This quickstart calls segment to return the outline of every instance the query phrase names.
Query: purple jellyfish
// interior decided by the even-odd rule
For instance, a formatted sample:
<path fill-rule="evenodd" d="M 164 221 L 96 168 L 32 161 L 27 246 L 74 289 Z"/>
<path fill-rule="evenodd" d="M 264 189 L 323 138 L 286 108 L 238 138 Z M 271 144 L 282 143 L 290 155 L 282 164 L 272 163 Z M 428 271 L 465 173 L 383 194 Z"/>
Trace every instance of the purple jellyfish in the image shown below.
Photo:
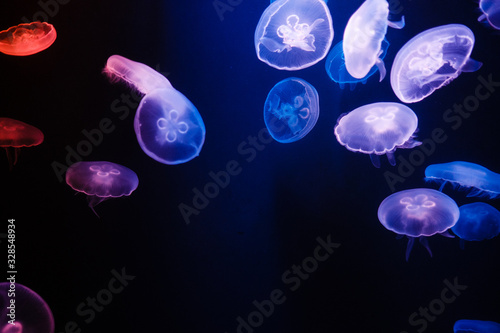
<path fill-rule="evenodd" d="M 94 161 L 90 162 L 78 162 L 70 166 L 66 173 L 66 183 L 75 190 L 86 194 L 88 200 L 89 206 L 96 215 L 100 216 L 95 212 L 94 207 L 103 201 L 112 198 L 124 196 L 128 196 L 138 187 L 138 178 L 135 172 L 124 166 L 106 161 Z"/>
<path fill-rule="evenodd" d="M 459 24 L 450 24 L 429 29 L 415 36 L 402 47 L 395 57 L 391 72 L 391 85 L 394 92 L 403 103 L 412 103 L 420 101 L 430 95 L 436 90 L 446 85 L 459 76 L 461 72 L 473 72 L 479 69 L 483 64 L 470 58 L 475 40 L 473 32 L 466 26 Z"/>
<path fill-rule="evenodd" d="M 483 22 L 487 21 L 490 26 L 495 29 L 500 30 L 500 0 L 479 0 L 479 8 L 483 14 L 479 16 L 478 21 Z"/>
<path fill-rule="evenodd" d="M 400 235 L 404 235 L 408 237 L 408 243 L 406 253 L 406 261 L 408 261 L 410 253 L 414 243 L 415 238 L 419 238 L 420 243 L 426 248 L 432 258 L 432 253 L 429 247 L 426 237 L 438 234 L 448 237 L 454 237 L 446 231 L 455 225 L 459 219 L 460 211 L 455 201 L 446 195 L 436 190 L 423 188 L 406 190 L 395 193 L 383 200 L 378 209 L 378 216 L 379 220 L 385 228 L 394 232 Z"/>
<path fill-rule="evenodd" d="M 54 333 L 54 321 L 52 313 L 50 309 L 44 300 L 40 296 L 30 289 L 19 283 L 2 282 L 0 285 L 0 333 Z"/>
<path fill-rule="evenodd" d="M 386 154 L 391 165 L 397 164 L 393 153 L 399 148 L 412 148 L 421 144 L 421 142 L 414 140 L 416 130 L 417 132 L 418 119 L 414 112 L 406 106 L 398 103 L 385 102 L 387 103 L 375 103 L 362 106 L 346 114 L 340 116 L 334 131 L 338 142 L 349 150 L 355 152 L 360 152 L 370 155 L 373 165 L 378 168 L 380 165 L 379 155 Z"/>

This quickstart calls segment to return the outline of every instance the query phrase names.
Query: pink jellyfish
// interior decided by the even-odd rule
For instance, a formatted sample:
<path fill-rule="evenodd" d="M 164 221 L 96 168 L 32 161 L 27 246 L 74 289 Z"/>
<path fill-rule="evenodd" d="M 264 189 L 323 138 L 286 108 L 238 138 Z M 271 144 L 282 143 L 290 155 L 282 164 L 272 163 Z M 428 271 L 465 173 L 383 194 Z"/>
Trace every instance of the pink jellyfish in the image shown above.
<path fill-rule="evenodd" d="M 52 45 L 57 37 L 54 26 L 45 22 L 33 22 L 31 23 L 23 23 L 0 32 L 0 52 L 10 55 L 17 56 L 26 56 L 38 53 L 46 49 Z"/>
<path fill-rule="evenodd" d="M 17 163 L 19 152 L 19 148 L 24 147 L 29 147 L 38 145 L 42 143 L 44 139 L 43 133 L 37 128 L 21 121 L 8 118 L 0 118 L 0 147 L 3 147 L 6 151 L 10 169 Z M 14 157 L 12 157 L 12 148 L 14 151 Z"/>

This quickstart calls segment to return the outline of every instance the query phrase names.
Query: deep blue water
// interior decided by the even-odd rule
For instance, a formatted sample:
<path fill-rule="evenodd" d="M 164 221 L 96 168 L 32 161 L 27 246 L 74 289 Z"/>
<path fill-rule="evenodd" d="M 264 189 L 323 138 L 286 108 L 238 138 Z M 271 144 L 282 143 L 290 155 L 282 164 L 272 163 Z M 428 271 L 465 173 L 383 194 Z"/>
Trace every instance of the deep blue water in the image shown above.
<path fill-rule="evenodd" d="M 23 149 L 17 166 L 9 173 L 7 159 L 0 154 L 1 233 L 6 232 L 7 218 L 16 218 L 18 281 L 39 293 L 52 308 L 58 333 L 73 320 L 83 332 L 237 332 L 238 317 L 262 319 L 253 332 L 450 332 L 456 319 L 500 320 L 499 239 L 468 244 L 460 251 L 458 240 L 435 236 L 429 239 L 433 258 L 417 243 L 408 263 L 405 259 L 406 239 L 397 239 L 377 221 L 377 209 L 381 201 L 395 191 L 419 187 L 438 188 L 423 181 L 426 165 L 461 160 L 477 163 L 500 173 L 498 139 L 500 86 L 469 115 L 449 119 L 449 110 L 474 96 L 483 79 L 500 83 L 500 35 L 476 21 L 480 14 L 474 1 L 456 0 L 410 0 L 392 4 L 406 17 L 406 27 L 401 30 L 388 29 L 389 48 L 385 61 L 388 73 L 397 51 L 417 33 L 441 24 L 463 23 L 473 31 L 477 40 L 471 57 L 484 63 L 476 73 L 462 73 L 455 81 L 418 103 L 409 105 L 419 117 L 418 139 L 427 141 L 427 149 L 397 150 L 398 165 L 392 168 L 383 156 L 380 170 L 373 167 L 368 156 L 350 152 L 337 142 L 332 130 L 339 115 L 371 102 L 397 102 L 388 77 L 378 84 L 378 74 L 352 92 L 340 89 L 326 74 L 323 60 L 313 67 L 295 72 L 278 71 L 257 60 L 252 39 L 257 22 L 269 1 L 220 0 L 232 9 L 219 16 L 212 1 L 94 1 L 70 0 L 44 11 L 37 1 L 0 4 L 1 30 L 22 22 L 22 17 L 44 19 L 42 12 L 57 29 L 58 39 L 49 49 L 31 57 L 13 57 L 0 54 L 0 116 L 18 119 L 42 129 L 46 140 L 41 146 Z M 169 167 L 152 160 L 141 151 L 132 126 L 138 98 L 125 85 L 111 84 L 101 71 L 111 54 L 118 54 L 158 69 L 200 110 L 208 133 L 200 156 L 184 164 Z M 54 170 L 55 162 L 68 165 L 68 151 L 77 150 L 104 118 L 111 119 L 113 127 L 92 145 L 85 160 L 106 160 L 125 165 L 139 174 L 139 188 L 129 197 L 105 201 L 96 207 L 100 219 L 88 208 L 83 194 L 76 195 Z M 320 117 L 314 129 L 297 143 L 283 144 L 269 140 L 264 131 L 263 106 L 269 91 L 277 82 L 294 75 L 314 85 L 320 96 Z M 90 297 L 95 297 L 122 268 L 135 278 L 86 324 L 91 315 L 79 315 L 76 309 Z M 335 30 L 334 45 L 341 40 L 346 21 L 363 1 L 328 1 Z M 229 167 L 234 173 L 205 203 L 195 195 Z M 321 262 L 309 260 L 318 245 L 328 240 L 339 245 Z M 460 205 L 482 200 L 448 188 L 444 191 Z M 440 301 L 444 289 L 455 282 L 468 288 L 456 292 L 453 302 Z M 278 302 L 268 317 L 251 313 L 272 297 Z M 199 207 L 187 222 L 178 209 L 180 204 Z M 426 319 L 417 312 L 431 304 L 437 314 Z M 305 264 L 312 273 L 293 273 L 293 266 Z M 389 174 L 402 177 L 390 187 L 386 179 Z M 436 144 L 432 133 L 438 130 L 445 139 Z M 499 209 L 499 200 L 489 200 L 490 204 Z M 5 240 L 1 242 L 2 253 L 6 253 Z"/>

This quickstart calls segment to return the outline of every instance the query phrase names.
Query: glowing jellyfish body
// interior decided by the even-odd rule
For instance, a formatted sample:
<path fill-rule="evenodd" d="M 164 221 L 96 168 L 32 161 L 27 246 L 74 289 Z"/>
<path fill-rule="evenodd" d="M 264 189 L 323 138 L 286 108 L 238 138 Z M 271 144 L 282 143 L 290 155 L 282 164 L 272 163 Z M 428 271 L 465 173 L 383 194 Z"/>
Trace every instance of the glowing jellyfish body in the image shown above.
<path fill-rule="evenodd" d="M 418 119 L 414 112 L 406 106 L 398 103 L 385 102 L 383 103 L 375 103 L 362 106 L 352 111 L 345 115 L 341 115 L 334 130 L 338 142 L 349 150 L 355 152 L 360 152 L 370 155 L 372 162 L 375 167 L 380 167 L 379 155 L 386 154 L 391 165 L 397 164 L 393 153 L 399 148 L 412 148 L 421 144 L 421 142 L 414 140 L 414 134 L 417 130 L 418 123 Z"/>
<path fill-rule="evenodd" d="M 420 242 L 425 246 L 431 256 L 432 254 L 425 237 L 440 234 L 449 237 L 447 230 L 455 225 L 458 220 L 460 213 L 459 209 L 455 201 L 446 195 L 436 190 L 423 188 L 406 190 L 395 193 L 387 197 L 380 205 L 378 211 L 378 216 L 379 220 L 384 227 L 400 235 L 404 235 L 408 237 L 408 244 L 406 254 L 406 260 L 408 260 L 415 238 L 419 238 Z"/>
<path fill-rule="evenodd" d="M 4 148 L 6 152 L 10 167 L 10 168 L 17 163 L 20 148 L 25 147 L 29 147 L 38 145 L 42 143 L 44 139 L 43 133 L 37 128 L 21 121 L 8 118 L 0 118 L 0 147 Z M 12 157 L 11 149 L 14 149 L 14 156 Z"/>
<path fill-rule="evenodd" d="M 277 141 L 283 143 L 288 143 L 296 141 L 302 138 L 312 130 L 318 120 L 319 114 L 319 98 L 316 89 L 306 81 L 298 78 L 288 78 L 277 83 L 270 91 L 264 105 L 264 120 L 267 128 L 271 136 Z"/>
<path fill-rule="evenodd" d="M 389 9 L 389 3 L 385 0 L 366 0 L 351 17 L 348 22 L 344 32 L 343 43 L 343 49 L 347 71 L 355 78 L 360 79 L 364 78 L 375 64 L 380 72 L 380 82 L 385 77 L 386 71 L 384 63 L 381 57 L 382 51 L 382 41 L 384 40 L 388 25 L 399 29 L 404 27 L 404 19 L 399 22 L 392 22 L 388 21 Z"/>
<path fill-rule="evenodd" d="M 46 303 L 37 293 L 21 284 L 17 283 L 2 282 L 0 285 L 0 333 L 54 333 L 54 321 L 52 312 Z M 6 308 L 11 306 L 11 300 L 15 300 L 15 305 L 14 318 L 9 316 L 10 310 Z M 8 322 L 12 319 L 14 319 L 14 326 Z M 14 297 L 8 295 L 13 293 L 15 293 Z"/>
<path fill-rule="evenodd" d="M 473 72 L 479 69 L 482 64 L 470 58 L 475 40 L 474 35 L 470 29 L 460 24 L 450 24 L 426 30 L 414 37 L 404 45 L 396 55 L 391 72 L 391 85 L 394 92 L 401 101 L 407 103 L 412 103 L 420 101 L 430 95 L 436 90 L 446 85 L 459 76 L 461 72 Z"/>
<path fill-rule="evenodd" d="M 139 182 L 136 173 L 124 166 L 106 161 L 93 161 L 89 162 L 79 162 L 75 163 L 69 167 L 66 173 L 66 183 L 75 190 L 86 194 L 90 208 L 97 215 L 94 209 L 96 205 L 107 199 L 130 195 L 137 187 Z"/>
<path fill-rule="evenodd" d="M 10 55 L 17 56 L 26 56 L 35 54 L 44 50 L 51 46 L 54 42 L 57 36 L 55 28 L 51 24 L 44 22 L 33 22 L 31 23 L 23 23 L 0 32 L 0 52 Z"/>
<path fill-rule="evenodd" d="M 355 78 L 349 74 L 346 68 L 344 55 L 343 50 L 343 41 L 341 41 L 334 46 L 327 56 L 325 65 L 326 71 L 328 75 L 334 82 L 338 83 L 341 89 L 344 89 L 345 84 L 349 84 L 351 92 L 356 86 L 360 82 L 366 85 L 367 79 L 377 72 L 378 68 L 377 66 L 373 66 L 367 74 L 363 78 L 359 79 Z M 381 45 L 381 53 L 379 57 L 380 59 L 384 59 L 387 50 L 389 46 L 389 42 L 384 39 Z"/>
<path fill-rule="evenodd" d="M 452 229 L 452 230 L 460 239 L 470 241 L 480 241 L 496 237 L 500 232 L 500 212 L 489 204 L 478 202 L 477 203 L 467 204 L 460 207 L 460 217 L 458 221 Z"/>
<path fill-rule="evenodd" d="M 479 0 L 479 7 L 483 14 L 479 16 L 478 21 L 487 21 L 491 27 L 495 29 L 500 30 L 500 0 Z"/>
<path fill-rule="evenodd" d="M 462 319 L 464 320 L 459 320 L 455 323 L 454 328 L 454 333 L 500 333 L 500 324 L 495 322 L 490 321 L 470 320 Z"/>
<path fill-rule="evenodd" d="M 299 70 L 314 65 L 326 56 L 333 40 L 334 32 L 331 16 L 325 1 L 321 0 L 278 0 L 271 3 L 262 14 L 255 31 L 254 40 L 257 57 L 272 67 L 282 70 Z"/>
<path fill-rule="evenodd" d="M 500 196 L 500 174 L 495 173 L 484 167 L 474 163 L 458 161 L 447 163 L 430 165 L 426 168 L 425 173 L 426 180 L 436 182 L 441 184 L 440 191 L 448 182 L 455 188 L 469 190 L 468 197 L 476 196 L 480 197 L 495 198 Z"/>

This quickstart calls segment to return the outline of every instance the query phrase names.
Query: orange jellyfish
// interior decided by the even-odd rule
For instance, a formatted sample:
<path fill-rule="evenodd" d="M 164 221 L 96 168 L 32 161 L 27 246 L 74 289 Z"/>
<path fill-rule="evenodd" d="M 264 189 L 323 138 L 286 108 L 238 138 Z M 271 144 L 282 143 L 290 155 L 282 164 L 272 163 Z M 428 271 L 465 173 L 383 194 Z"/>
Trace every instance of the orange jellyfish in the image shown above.
<path fill-rule="evenodd" d="M 42 143 L 44 139 L 43 133 L 37 128 L 21 121 L 8 118 L 0 118 L 0 147 L 6 148 L 7 158 L 9 162 L 10 170 L 17 162 L 19 152 L 19 148 L 24 147 L 36 146 Z M 12 147 L 14 151 L 14 157 L 12 157 Z"/>
<path fill-rule="evenodd" d="M 30 23 L 23 23 L 0 32 L 0 52 L 10 55 L 17 56 L 26 56 L 35 54 L 44 50 L 52 45 L 56 38 L 56 31 L 53 25 L 45 22 L 34 22 Z"/>

